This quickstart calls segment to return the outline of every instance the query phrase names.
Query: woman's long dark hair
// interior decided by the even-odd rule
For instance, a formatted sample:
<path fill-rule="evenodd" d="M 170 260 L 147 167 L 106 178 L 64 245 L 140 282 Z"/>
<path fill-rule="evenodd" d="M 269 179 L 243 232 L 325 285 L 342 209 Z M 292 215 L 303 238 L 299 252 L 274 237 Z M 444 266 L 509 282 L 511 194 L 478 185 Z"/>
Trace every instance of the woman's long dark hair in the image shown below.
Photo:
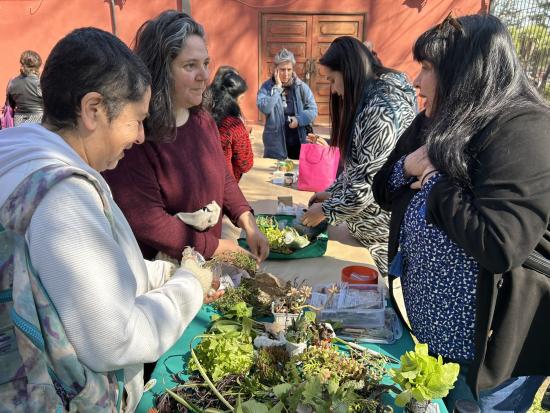
<path fill-rule="evenodd" d="M 212 83 L 212 97 L 213 103 L 211 113 L 218 126 L 227 116 L 240 117 L 241 115 L 241 111 L 237 99 L 241 95 L 246 92 L 248 88 L 245 80 L 239 75 L 233 72 L 227 72 L 216 82 Z"/>
<path fill-rule="evenodd" d="M 205 91 L 203 97 L 202 107 L 206 110 L 211 113 L 214 106 L 213 94 L 215 90 L 219 89 L 223 76 L 230 72 L 233 73 L 239 74 L 238 70 L 232 66 L 226 65 L 221 65 L 217 70 L 215 74 L 211 83 Z"/>
<path fill-rule="evenodd" d="M 149 115 L 144 124 L 146 140 L 151 141 L 170 141 L 176 138 L 176 122 L 172 100 L 172 96 L 174 87 L 171 72 L 171 64 L 185 46 L 186 41 L 190 36 L 195 35 L 205 39 L 203 27 L 186 14 L 172 10 L 168 10 L 162 13 L 154 19 L 145 22 L 137 31 L 135 41 L 134 51 L 143 61 L 150 71 L 152 79 L 152 94 L 149 107 Z"/>
<path fill-rule="evenodd" d="M 335 39 L 327 50 L 319 60 L 320 64 L 343 74 L 344 94 L 343 98 L 331 92 L 330 101 L 331 135 L 330 146 L 338 147 L 343 158 L 347 158 L 352 136 L 355 116 L 366 88 L 381 74 L 394 71 L 381 65 L 364 44 L 355 38 L 348 36 L 343 36 Z"/>
<path fill-rule="evenodd" d="M 431 161 L 437 169 L 446 173 L 460 185 L 465 186 L 470 185 L 469 167 L 472 160 L 467 147 L 472 138 L 493 120 L 516 108 L 531 106 L 548 106 L 530 83 L 520 63 L 508 31 L 498 18 L 490 15 L 473 15 L 456 18 L 449 17 L 439 25 L 420 35 L 413 48 L 414 59 L 420 62 L 425 61 L 433 64 L 437 80 L 436 94 L 431 115 L 431 124 L 427 132 L 426 143 Z"/>

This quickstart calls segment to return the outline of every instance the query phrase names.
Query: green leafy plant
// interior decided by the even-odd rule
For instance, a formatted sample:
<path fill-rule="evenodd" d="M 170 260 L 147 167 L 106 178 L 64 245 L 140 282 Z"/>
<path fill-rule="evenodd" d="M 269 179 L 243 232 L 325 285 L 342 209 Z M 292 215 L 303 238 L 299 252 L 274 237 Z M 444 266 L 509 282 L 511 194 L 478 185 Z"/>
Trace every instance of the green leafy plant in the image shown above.
<path fill-rule="evenodd" d="M 395 399 L 396 405 L 400 406 L 404 406 L 413 399 L 419 402 L 429 401 L 447 396 L 449 390 L 453 388 L 459 372 L 459 365 L 456 363 L 443 363 L 441 355 L 436 358 L 428 354 L 428 344 L 417 343 L 414 351 L 409 351 L 400 357 L 401 364 L 401 368 L 395 368 L 390 370 L 390 374 L 396 384 L 398 384 L 403 390 Z"/>
<path fill-rule="evenodd" d="M 256 218 L 256 220 L 259 230 L 265 235 L 269 245 L 271 251 L 289 254 L 293 251 L 285 244 L 285 235 L 283 231 L 279 228 L 277 220 L 272 217 L 261 216 Z"/>
<path fill-rule="evenodd" d="M 222 314 L 228 313 L 234 306 L 240 302 L 245 302 L 251 305 L 255 317 L 259 317 L 270 313 L 269 304 L 259 300 L 260 296 L 260 291 L 254 284 L 254 279 L 243 279 L 238 287 L 226 289 L 222 296 L 211 304 L 213 308 Z"/>
<path fill-rule="evenodd" d="M 315 318 L 316 320 L 316 314 L 311 311 L 306 311 L 301 313 L 297 319 L 293 320 L 291 324 L 288 328 L 285 337 L 289 342 L 294 343 L 301 343 L 309 341 L 313 337 Z"/>
<path fill-rule="evenodd" d="M 284 346 L 276 346 L 272 347 L 265 347 L 258 349 L 255 358 L 255 371 L 257 376 L 261 378 L 263 382 L 271 385 L 279 383 L 283 381 L 283 370 L 286 363 L 289 359 L 288 353 Z"/>
<path fill-rule="evenodd" d="M 230 374 L 247 374 L 252 366 L 254 358 L 254 353 L 251 336 L 242 332 L 229 332 L 221 334 L 208 334 L 201 336 L 197 336 L 202 339 L 194 350 L 196 358 L 191 358 L 188 365 L 189 372 L 198 371 L 202 368 L 211 379 L 216 382 Z"/>
<path fill-rule="evenodd" d="M 292 251 L 303 248 L 311 243 L 305 236 L 299 234 L 296 229 L 290 226 L 280 229 L 278 221 L 273 217 L 261 216 L 256 218 L 257 224 L 260 231 L 266 236 L 271 250 L 275 252 L 286 254 L 292 253 Z"/>
<path fill-rule="evenodd" d="M 324 413 L 335 412 L 339 413 L 360 412 L 365 411 L 365 402 L 356 391 L 362 387 L 362 383 L 353 381 L 340 382 L 337 378 L 329 378 L 326 372 L 296 385 L 292 385 L 288 383 L 273 387 L 273 390 L 279 399 L 281 404 L 288 409 L 285 411 L 298 412 Z"/>
<path fill-rule="evenodd" d="M 285 369 L 289 378 L 296 375 L 301 379 L 306 379 L 317 376 L 323 372 L 329 372 L 331 377 L 343 382 L 350 380 L 358 381 L 363 379 L 365 386 L 369 387 L 377 385 L 382 379 L 385 372 L 386 359 L 367 352 L 352 351 L 349 353 L 344 353 L 331 344 L 325 343 L 324 345 L 318 346 L 311 346 L 303 353 L 293 357 L 287 364 Z"/>

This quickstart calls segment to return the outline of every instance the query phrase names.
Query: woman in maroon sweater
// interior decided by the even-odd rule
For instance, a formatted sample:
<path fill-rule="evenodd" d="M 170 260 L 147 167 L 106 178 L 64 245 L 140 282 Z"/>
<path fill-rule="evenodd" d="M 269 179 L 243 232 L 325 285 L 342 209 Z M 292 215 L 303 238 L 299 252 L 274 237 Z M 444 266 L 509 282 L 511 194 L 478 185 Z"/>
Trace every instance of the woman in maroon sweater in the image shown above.
<path fill-rule="evenodd" d="M 228 167 L 232 172 L 236 180 L 239 181 L 243 174 L 249 171 L 253 165 L 253 153 L 248 133 L 242 119 L 242 115 L 239 104 L 247 90 L 247 85 L 244 79 L 238 74 L 234 72 L 227 72 L 215 83 L 211 86 L 212 101 L 213 105 L 211 111 L 212 115 L 218 126 L 222 147 Z"/>
<path fill-rule="evenodd" d="M 136 51 L 151 71 L 153 82 L 149 117 L 145 120 L 146 142 L 127 151 L 115 170 L 105 174 L 115 199 L 127 218 L 146 258 L 154 257 L 159 250 L 178 260 L 185 246 L 192 246 L 207 258 L 228 251 L 244 251 L 234 241 L 221 239 L 221 217 L 217 217 L 209 228 L 200 231 L 175 215 L 181 213 L 196 213 L 215 201 L 232 222 L 244 230 L 253 253 L 260 262 L 267 257 L 269 250 L 267 241 L 258 229 L 251 209 L 226 165 L 215 121 L 200 106 L 208 75 L 209 56 L 205 45 L 203 28 L 186 14 L 167 10 L 140 28 L 136 36 Z"/>

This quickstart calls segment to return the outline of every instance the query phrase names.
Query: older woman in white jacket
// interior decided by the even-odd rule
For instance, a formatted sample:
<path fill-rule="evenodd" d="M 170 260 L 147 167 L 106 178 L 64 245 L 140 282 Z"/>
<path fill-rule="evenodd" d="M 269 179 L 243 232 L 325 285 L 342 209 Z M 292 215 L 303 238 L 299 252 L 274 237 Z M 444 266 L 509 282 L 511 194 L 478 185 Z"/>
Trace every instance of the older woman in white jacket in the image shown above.
<path fill-rule="evenodd" d="M 124 404 L 126 411 L 134 411 L 143 391 L 143 363 L 156 361 L 180 336 L 204 303 L 218 296 L 206 298 L 212 280 L 199 280 L 195 274 L 162 261 L 149 262 L 143 259 L 135 238 L 124 216 L 113 200 L 108 186 L 99 172 L 114 167 L 130 146 L 144 142 L 143 120 L 147 116 L 150 96 L 150 77 L 146 68 L 120 40 L 98 29 L 78 29 L 62 39 L 51 52 L 41 78 L 45 108 L 43 122 L 2 131 L 0 138 L 0 213 L 2 227 L 17 233 L 10 225 L 25 205 L 17 206 L 17 195 L 25 185 L 41 190 L 51 171 L 68 174 L 35 201 L 33 216 L 22 235 L 30 258 L 26 266 L 36 273 L 57 314 L 40 317 L 41 331 L 49 358 L 53 360 L 49 373 L 55 392 L 37 399 L 32 386 L 32 370 L 37 366 L 27 360 L 19 342 L 19 352 L 25 364 L 27 377 L 9 377 L 14 388 L 18 379 L 27 382 L 27 395 L 14 395 L 0 385 L 0 408 L 32 404 L 40 411 L 50 411 L 52 400 L 67 411 L 113 411 L 122 392 L 108 390 L 112 371 L 123 371 L 127 397 Z M 27 310 L 18 302 L 17 287 L 25 275 L 16 267 L 13 273 L 14 310 L 23 312 Z M 75 385 L 62 379 L 71 375 L 73 371 L 86 373 L 86 383 Z M 83 364 L 55 363 L 57 357 L 69 357 L 72 351 L 77 357 L 65 358 Z M 57 348 L 59 335 L 66 335 L 68 341 L 62 350 Z M 7 285 L 7 273 L 1 272 L 0 287 Z M 78 386 L 95 384 L 95 388 L 84 391 Z M 16 329 L 18 341 L 24 336 Z M 52 322 L 51 330 L 45 321 Z"/>

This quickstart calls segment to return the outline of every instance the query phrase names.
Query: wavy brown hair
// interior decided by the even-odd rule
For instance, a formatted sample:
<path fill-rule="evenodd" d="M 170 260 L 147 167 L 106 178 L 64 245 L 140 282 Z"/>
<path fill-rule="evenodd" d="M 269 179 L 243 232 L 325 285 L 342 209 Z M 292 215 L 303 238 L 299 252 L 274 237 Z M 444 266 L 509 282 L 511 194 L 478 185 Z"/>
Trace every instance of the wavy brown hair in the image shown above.
<path fill-rule="evenodd" d="M 172 95 L 174 86 L 170 68 L 173 61 L 185 46 L 186 40 L 194 34 L 204 39 L 205 35 L 203 27 L 185 13 L 169 10 L 150 20 L 145 22 L 137 31 L 135 40 L 134 51 L 143 61 L 150 71 L 152 79 L 152 94 L 149 109 L 149 116 L 144 123 L 146 141 L 171 141 L 175 139 L 176 133 L 176 124 L 175 113 L 172 101 Z"/>

